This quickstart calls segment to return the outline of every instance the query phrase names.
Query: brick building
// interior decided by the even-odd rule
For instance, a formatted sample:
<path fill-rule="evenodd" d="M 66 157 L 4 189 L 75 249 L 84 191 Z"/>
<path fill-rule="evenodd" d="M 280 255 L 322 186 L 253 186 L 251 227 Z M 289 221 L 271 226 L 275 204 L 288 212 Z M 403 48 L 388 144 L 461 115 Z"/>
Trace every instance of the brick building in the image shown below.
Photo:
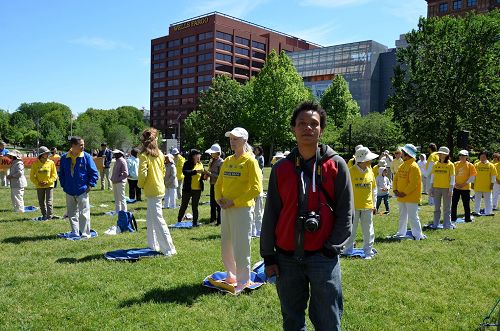
<path fill-rule="evenodd" d="M 492 10 L 496 8 L 500 8 L 500 0 L 426 0 L 428 4 L 427 17 L 431 17 L 440 16 L 450 15 L 459 16 L 471 11 L 474 11 L 478 13 L 484 13 Z"/>

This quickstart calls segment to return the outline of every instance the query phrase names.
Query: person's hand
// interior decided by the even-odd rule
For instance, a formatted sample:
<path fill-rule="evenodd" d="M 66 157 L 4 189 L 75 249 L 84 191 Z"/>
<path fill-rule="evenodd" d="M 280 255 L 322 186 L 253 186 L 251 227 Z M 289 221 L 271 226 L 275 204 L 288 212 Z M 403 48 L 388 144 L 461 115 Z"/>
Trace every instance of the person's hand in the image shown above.
<path fill-rule="evenodd" d="M 233 206 L 234 206 L 234 204 L 233 200 L 226 199 L 222 198 L 224 199 L 220 199 L 223 200 L 221 205 L 220 203 L 221 208 L 223 209 L 227 209 Z"/>
<path fill-rule="evenodd" d="M 451 197 L 453 195 L 453 191 L 451 188 L 448 193 L 448 197 Z"/>
<path fill-rule="evenodd" d="M 376 208 L 372 208 L 372 211 L 373 215 L 376 215 L 377 209 Z"/>
<path fill-rule="evenodd" d="M 48 184 L 49 183 L 45 181 L 41 181 L 40 184 L 42 186 L 44 186 Z"/>
<path fill-rule="evenodd" d="M 459 189 L 465 186 L 465 184 L 460 184 L 456 183 L 454 187 L 458 189 Z"/>
<path fill-rule="evenodd" d="M 474 185 L 475 187 L 474 183 L 471 183 L 471 188 L 474 189 Z"/>
<path fill-rule="evenodd" d="M 279 277 L 279 268 L 277 264 L 273 264 L 265 267 L 265 275 L 269 278 L 275 275 L 277 277 Z"/>
<path fill-rule="evenodd" d="M 399 196 L 397 196 L 402 198 L 406 196 L 406 194 L 402 192 L 398 192 L 399 194 Z"/>
<path fill-rule="evenodd" d="M 493 189 L 494 184 L 492 182 L 490 185 L 490 190 L 494 190 Z"/>
<path fill-rule="evenodd" d="M 197 170 L 195 171 L 199 174 L 201 174 L 205 171 L 203 170 Z"/>
<path fill-rule="evenodd" d="M 434 196 L 434 190 L 431 188 L 429 191 L 429 196 L 432 197 Z"/>

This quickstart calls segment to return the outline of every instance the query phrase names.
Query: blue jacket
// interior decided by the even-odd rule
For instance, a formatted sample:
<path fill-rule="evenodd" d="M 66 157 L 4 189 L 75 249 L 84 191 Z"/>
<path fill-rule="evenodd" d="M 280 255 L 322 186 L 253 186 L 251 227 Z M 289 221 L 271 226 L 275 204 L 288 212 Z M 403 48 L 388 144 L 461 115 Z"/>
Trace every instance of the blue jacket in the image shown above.
<path fill-rule="evenodd" d="M 113 156 L 112 152 L 110 149 L 106 148 L 104 151 L 102 150 L 99 151 L 97 156 L 99 157 L 103 157 L 104 159 L 104 168 L 110 168 Z"/>
<path fill-rule="evenodd" d="M 72 196 L 78 196 L 84 193 L 89 186 L 92 187 L 96 186 L 98 178 L 98 171 L 91 155 L 83 151 L 83 157 L 77 157 L 73 175 L 71 173 L 71 166 L 72 160 L 66 153 L 61 156 L 59 172 L 59 180 L 64 192 Z"/>

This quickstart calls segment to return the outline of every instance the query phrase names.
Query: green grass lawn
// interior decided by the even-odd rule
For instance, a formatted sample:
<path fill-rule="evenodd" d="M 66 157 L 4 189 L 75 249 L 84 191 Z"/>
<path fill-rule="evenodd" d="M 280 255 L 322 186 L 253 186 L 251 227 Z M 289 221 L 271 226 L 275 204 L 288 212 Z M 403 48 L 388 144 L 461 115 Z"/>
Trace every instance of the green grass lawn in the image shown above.
<path fill-rule="evenodd" d="M 116 223 L 116 219 L 103 213 L 114 208 L 112 191 L 94 191 L 90 193 L 92 226 L 100 235 L 94 239 L 76 242 L 56 238 L 56 233 L 69 231 L 68 220 L 30 221 L 37 213 L 18 214 L 11 212 L 10 189 L 0 188 L 0 330 L 140 330 L 280 330 L 282 321 L 277 295 L 274 286 L 267 284 L 255 291 L 235 297 L 219 293 L 200 286 L 204 277 L 223 268 L 220 255 L 220 228 L 210 225 L 188 230 L 176 229 L 171 232 L 178 254 L 169 258 L 161 257 L 144 259 L 136 263 L 111 262 L 102 258 L 105 251 L 146 246 L 146 223 L 139 222 L 140 232 L 111 236 L 104 235 L 104 231 Z M 377 255 L 373 260 L 342 259 L 344 302 L 343 326 L 345 330 L 472 330 L 478 327 L 500 295 L 499 261 L 500 235 L 499 216 L 477 218 L 473 224 L 459 224 L 455 230 L 426 232 L 428 239 L 420 242 L 411 241 L 393 242 L 384 239 L 397 231 L 397 203 L 391 198 L 391 215 L 374 217 Z M 58 187 L 55 192 L 55 213 L 61 217 L 65 211 L 64 194 Z M 146 219 L 146 202 L 130 205 L 138 219 Z M 25 191 L 25 204 L 38 206 L 35 189 L 31 186 Z M 422 223 L 427 224 L 432 218 L 432 208 L 424 204 L 420 212 Z M 259 261 L 259 239 L 252 239 L 252 263 Z M 177 210 L 164 210 L 164 216 L 168 223 L 175 223 Z M 201 221 L 208 222 L 209 206 L 204 204 L 200 209 Z M 202 195 L 202 203 L 209 200 L 208 195 Z M 361 234 L 358 228 L 358 243 L 361 244 Z"/>

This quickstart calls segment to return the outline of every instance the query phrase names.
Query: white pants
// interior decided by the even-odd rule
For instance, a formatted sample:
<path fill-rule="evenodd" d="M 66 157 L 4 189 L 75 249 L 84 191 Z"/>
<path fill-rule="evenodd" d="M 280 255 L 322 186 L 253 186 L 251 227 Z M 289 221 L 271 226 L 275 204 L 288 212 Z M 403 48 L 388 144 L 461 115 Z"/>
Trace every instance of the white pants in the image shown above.
<path fill-rule="evenodd" d="M 221 237 L 222 259 L 227 272 L 228 278 L 232 279 L 236 278 L 237 284 L 241 286 L 247 283 L 250 279 L 250 258 L 251 254 L 250 247 L 250 227 L 253 211 L 253 207 L 244 207 L 221 209 Z"/>
<path fill-rule="evenodd" d="M 428 181 L 427 177 L 422 176 L 422 192 L 428 193 L 427 190 L 428 192 L 427 187 Z"/>
<path fill-rule="evenodd" d="M 497 209 L 499 207 L 498 203 L 500 194 L 500 184 L 495 183 L 493 189 L 493 209 Z M 498 177 L 500 177 L 500 174 L 498 174 Z"/>
<path fill-rule="evenodd" d="M 66 194 L 67 215 L 69 219 L 72 234 L 90 238 L 91 234 L 90 233 L 90 205 L 88 193 L 84 193 L 78 196 L 73 196 Z"/>
<path fill-rule="evenodd" d="M 355 209 L 354 213 L 354 217 L 351 235 L 345 245 L 346 251 L 353 249 L 356 236 L 357 228 L 359 223 L 361 223 L 363 238 L 363 250 L 366 256 L 373 255 L 372 252 L 375 236 L 372 218 L 373 214 L 372 209 Z"/>
<path fill-rule="evenodd" d="M 251 236 L 260 236 L 261 229 L 262 225 L 262 221 L 264 210 L 263 198 L 263 194 L 262 193 L 257 197 L 255 199 L 255 204 L 254 211 L 252 219 L 251 228 Z"/>
<path fill-rule="evenodd" d="M 475 196 L 474 200 L 475 208 L 475 212 L 480 215 L 481 198 L 484 198 L 484 205 L 485 209 L 484 214 L 488 215 L 492 214 L 492 191 L 486 192 L 475 191 Z"/>
<path fill-rule="evenodd" d="M 5 169 L 5 170 L 0 171 L 0 185 L 4 187 L 8 187 L 9 185 L 9 179 L 8 181 L 7 176 L 9 173 L 9 169 Z"/>
<path fill-rule="evenodd" d="M 177 188 L 166 188 L 164 199 L 163 207 L 166 208 L 176 208 L 176 200 Z"/>
<path fill-rule="evenodd" d="M 13 207 L 14 212 L 24 212 L 24 188 L 12 188 L 11 186 L 11 199 Z"/>
<path fill-rule="evenodd" d="M 125 182 L 121 182 L 117 183 L 113 183 L 113 192 L 115 203 L 115 211 L 117 212 L 121 210 L 126 211 L 127 211 L 126 197 L 125 194 Z"/>
<path fill-rule="evenodd" d="M 397 235 L 406 236 L 408 219 L 410 220 L 411 231 L 413 236 L 417 240 L 424 238 L 422 231 L 421 225 L 418 214 L 418 203 L 402 202 L 398 202 L 399 210 L 399 227 Z"/>
<path fill-rule="evenodd" d="M 177 192 L 177 199 L 181 199 L 182 197 L 182 191 L 183 183 L 183 179 L 179 180 L 178 181 L 178 186 L 176 190 Z"/>
<path fill-rule="evenodd" d="M 162 214 L 162 197 L 147 197 L 147 233 L 148 247 L 156 251 L 160 251 L 165 255 L 172 255 L 177 253 L 173 243 L 167 224 L 166 224 Z"/>

